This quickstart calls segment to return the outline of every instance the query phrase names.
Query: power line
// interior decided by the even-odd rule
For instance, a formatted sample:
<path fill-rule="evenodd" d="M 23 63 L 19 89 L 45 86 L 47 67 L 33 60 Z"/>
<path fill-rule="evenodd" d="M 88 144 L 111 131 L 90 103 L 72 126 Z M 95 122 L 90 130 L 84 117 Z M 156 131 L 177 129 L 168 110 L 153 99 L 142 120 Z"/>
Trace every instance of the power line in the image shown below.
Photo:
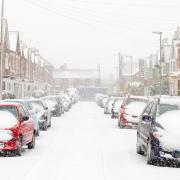
<path fill-rule="evenodd" d="M 128 14 L 123 14 L 119 12 L 117 13 L 119 14 L 115 14 L 122 17 L 126 17 L 138 20 L 144 20 L 153 21 L 157 21 L 161 22 L 159 21 L 163 22 L 161 21 L 168 22 L 179 22 L 180 20 L 180 19 L 167 19 L 156 17 L 152 18 L 154 17 L 146 17 L 143 15 L 144 16 L 140 16 L 132 15 L 132 16 Z M 87 11 L 91 13 L 95 13 L 96 14 L 98 12 L 99 14 L 99 11 L 95 11 L 93 10 L 95 9 L 87 9 L 87 6 L 85 9 L 82 7 L 73 6 L 72 7 L 72 3 L 69 3 L 71 0 L 68 0 L 68 2 L 66 0 L 66 3 L 60 2 L 61 4 L 66 5 L 71 8 L 75 9 L 84 10 L 87 12 Z M 112 11 L 111 13 L 107 11 L 103 11 L 103 13 L 108 14 L 108 16 L 112 14 Z M 75 0 L 75 1 L 73 0 L 74 3 L 73 4 L 76 3 L 76 6 L 78 1 L 79 3 L 79 1 L 80 0 Z M 53 4 L 50 2 L 49 0 L 49 4 Z M 80 1 L 80 2 L 85 2 L 87 1 Z M 44 3 L 42 0 L 41 2 L 44 4 Z M 93 1 L 89 1 L 87 2 L 92 2 Z M 79 4 L 82 5 L 82 3 Z"/>
<path fill-rule="evenodd" d="M 79 2 L 85 4 L 96 4 L 103 5 L 101 4 L 106 5 L 115 5 L 115 6 L 117 5 L 131 7 L 140 7 L 145 8 L 143 7 L 154 8 L 180 8 L 180 4 L 143 4 L 133 3 L 121 2 L 117 1 L 119 2 L 115 1 L 117 2 L 107 1 L 98 1 L 82 0 L 68 0 L 74 3 Z"/>
<path fill-rule="evenodd" d="M 108 25 L 118 26 L 122 28 L 142 31 L 145 32 L 152 32 L 148 29 L 151 29 L 150 25 L 148 28 L 147 23 L 144 27 L 144 24 L 140 24 L 140 22 L 138 25 L 137 21 L 135 24 L 134 21 L 129 23 L 127 22 L 118 21 L 110 20 L 109 22 L 107 18 L 96 16 L 98 15 L 96 14 L 92 14 L 92 13 L 90 14 L 86 12 L 86 15 L 90 15 L 90 19 L 89 17 L 86 17 L 86 21 L 89 20 L 87 21 L 92 21 L 98 24 L 105 25 L 105 26 Z M 77 13 L 81 15 L 82 15 L 81 9 L 82 10 L 81 8 L 80 8 L 71 7 L 69 8 L 74 10 L 70 10 L 70 13 L 68 13 L 73 15 L 73 19 L 75 15 L 71 13 L 74 13 L 73 11 L 75 11 L 76 11 L 76 16 L 77 14 Z M 59 10 L 66 9 L 64 10 L 69 10 L 68 8 L 61 7 L 61 8 L 54 7 L 53 9 L 55 9 L 53 10 L 51 8 L 51 11 L 57 10 L 59 13 Z M 45 8 L 44 4 L 41 3 L 38 3 L 39 6 L 41 4 L 41 7 Z M 83 16 L 80 16 L 84 18 L 85 18 L 83 13 Z M 32 1 L 28 1 L 28 2 L 33 3 Z M 36 5 L 37 3 L 37 2 L 35 3 Z M 49 7 L 48 8 L 49 10 Z M 143 29 L 144 28 L 146 29 Z"/>

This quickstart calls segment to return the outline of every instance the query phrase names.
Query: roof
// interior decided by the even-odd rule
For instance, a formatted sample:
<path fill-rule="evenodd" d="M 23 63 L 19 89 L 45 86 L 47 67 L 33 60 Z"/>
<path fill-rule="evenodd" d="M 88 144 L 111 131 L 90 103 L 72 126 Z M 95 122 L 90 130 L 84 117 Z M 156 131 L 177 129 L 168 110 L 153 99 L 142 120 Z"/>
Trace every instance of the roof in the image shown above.
<path fill-rule="evenodd" d="M 3 31 L 3 37 L 5 46 L 9 48 L 9 38 L 8 25 L 7 21 L 5 21 L 7 20 L 3 21 L 3 26 L 4 24 L 3 28 L 4 26 Z M 1 25 L 1 20 L 0 22 L 0 27 Z M 0 39 L 1 37 L 1 32 L 0 34 Z"/>
<path fill-rule="evenodd" d="M 53 73 L 53 77 L 56 79 L 98 79 L 99 73 L 98 75 L 98 70 L 89 70 L 85 69 L 87 70 L 83 69 L 85 70 L 75 69 L 70 69 L 62 71 L 55 70 Z"/>
<path fill-rule="evenodd" d="M 12 31 L 12 33 L 10 30 L 9 35 L 10 46 L 10 50 L 11 50 L 15 52 L 17 51 L 18 41 L 19 37 L 19 33 L 17 32 Z"/>

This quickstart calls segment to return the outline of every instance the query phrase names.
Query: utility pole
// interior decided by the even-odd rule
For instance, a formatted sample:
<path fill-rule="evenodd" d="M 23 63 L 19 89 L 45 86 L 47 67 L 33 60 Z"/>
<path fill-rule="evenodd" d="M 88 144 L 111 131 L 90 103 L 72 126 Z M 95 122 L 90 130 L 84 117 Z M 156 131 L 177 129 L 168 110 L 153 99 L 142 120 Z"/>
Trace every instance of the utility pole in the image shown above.
<path fill-rule="evenodd" d="M 2 94 L 3 86 L 2 88 L 3 84 L 3 67 L 2 69 L 3 64 L 4 46 L 4 0 L 1 0 L 1 44 L 0 51 L 1 55 L 0 58 L 0 99 L 2 99 Z"/>
<path fill-rule="evenodd" d="M 101 84 L 101 68 L 99 63 L 98 65 L 98 85 L 100 88 Z"/>
<path fill-rule="evenodd" d="M 159 92 L 161 97 L 162 93 L 162 69 L 161 71 L 162 65 L 162 48 L 161 50 L 162 44 L 162 32 L 153 32 L 154 34 L 158 34 L 160 37 L 160 44 L 159 42 L 160 46 L 160 56 L 159 69 L 160 76 L 159 77 L 159 89 L 160 87 Z"/>
<path fill-rule="evenodd" d="M 132 73 L 133 69 L 132 71 L 133 67 L 132 60 L 132 56 L 125 56 L 125 57 L 130 59 L 130 85 L 132 85 L 132 81 L 133 71 Z"/>
<path fill-rule="evenodd" d="M 118 89 L 120 93 L 121 88 L 122 74 L 122 59 L 120 51 L 119 53 L 119 70 L 118 83 Z"/>
<path fill-rule="evenodd" d="M 128 56 L 130 57 L 131 69 L 131 87 L 132 85 L 132 73 L 133 75 L 132 70 L 132 56 Z"/>

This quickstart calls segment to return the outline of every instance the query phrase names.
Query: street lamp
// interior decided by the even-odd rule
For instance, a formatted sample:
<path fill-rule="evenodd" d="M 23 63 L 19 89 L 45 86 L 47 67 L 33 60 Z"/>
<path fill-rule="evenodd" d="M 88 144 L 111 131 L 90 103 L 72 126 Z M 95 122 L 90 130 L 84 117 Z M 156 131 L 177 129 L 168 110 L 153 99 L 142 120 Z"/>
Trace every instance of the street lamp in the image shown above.
<path fill-rule="evenodd" d="M 159 65 L 160 65 L 159 69 L 160 73 L 159 81 L 160 85 L 160 97 L 162 93 L 162 81 L 161 83 L 162 79 L 162 75 L 161 71 L 162 65 L 162 54 L 161 50 L 162 44 L 161 45 L 162 41 L 162 32 L 158 31 L 157 32 L 153 32 L 151 33 L 158 34 L 160 37 L 160 61 Z"/>

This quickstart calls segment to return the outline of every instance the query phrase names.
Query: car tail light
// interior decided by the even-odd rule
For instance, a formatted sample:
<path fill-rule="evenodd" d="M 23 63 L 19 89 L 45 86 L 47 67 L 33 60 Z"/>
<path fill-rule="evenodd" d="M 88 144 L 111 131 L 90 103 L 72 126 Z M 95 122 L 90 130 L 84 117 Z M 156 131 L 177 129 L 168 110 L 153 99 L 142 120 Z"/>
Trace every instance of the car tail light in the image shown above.
<path fill-rule="evenodd" d="M 128 124 L 128 122 L 125 117 L 126 112 L 125 114 L 125 109 L 126 108 L 122 107 L 120 109 L 120 116 L 119 116 L 121 120 L 122 123 L 124 124 Z"/>
<path fill-rule="evenodd" d="M 125 112 L 125 108 L 120 108 L 120 116 L 124 116 Z"/>

